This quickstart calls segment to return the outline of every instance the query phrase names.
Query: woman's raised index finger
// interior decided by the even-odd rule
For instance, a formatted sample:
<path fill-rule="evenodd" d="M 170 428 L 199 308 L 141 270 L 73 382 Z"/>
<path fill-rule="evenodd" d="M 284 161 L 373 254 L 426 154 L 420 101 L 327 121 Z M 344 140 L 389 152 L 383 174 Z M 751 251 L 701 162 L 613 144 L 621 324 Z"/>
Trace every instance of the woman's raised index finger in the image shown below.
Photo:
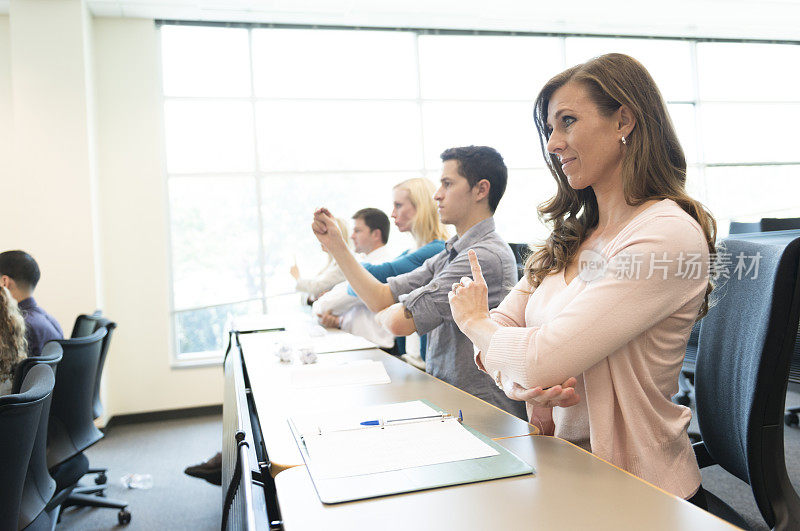
<path fill-rule="evenodd" d="M 477 281 L 485 282 L 483 277 L 481 268 L 478 260 L 477 255 L 474 249 L 469 249 L 468 254 L 474 282 Z"/>

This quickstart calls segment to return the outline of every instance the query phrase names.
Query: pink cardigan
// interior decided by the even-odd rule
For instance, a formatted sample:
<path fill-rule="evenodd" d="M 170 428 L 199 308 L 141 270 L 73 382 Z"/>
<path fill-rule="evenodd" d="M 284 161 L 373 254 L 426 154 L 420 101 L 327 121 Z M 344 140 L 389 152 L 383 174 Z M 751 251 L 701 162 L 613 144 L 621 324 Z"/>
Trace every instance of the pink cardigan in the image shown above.
<path fill-rule="evenodd" d="M 526 388 L 554 386 L 582 373 L 586 392 L 581 406 L 588 414 L 571 416 L 589 423 L 572 431 L 588 432 L 592 453 L 680 497 L 687 498 L 695 493 L 702 478 L 686 431 L 692 414 L 688 408 L 672 403 L 670 399 L 678 390 L 678 377 L 690 332 L 706 292 L 709 253 L 704 234 L 698 223 L 671 200 L 662 200 L 640 213 L 601 251 L 608 264 L 604 275 L 593 280 L 579 275 L 567 286 L 562 272 L 548 276 L 534 292 L 524 278 L 490 316 L 503 327 L 493 335 L 482 366 L 476 354 L 476 362 L 497 380 L 514 381 Z M 536 411 L 528 406 L 531 423 L 537 423 Z M 555 415 L 556 424 L 563 416 Z"/>

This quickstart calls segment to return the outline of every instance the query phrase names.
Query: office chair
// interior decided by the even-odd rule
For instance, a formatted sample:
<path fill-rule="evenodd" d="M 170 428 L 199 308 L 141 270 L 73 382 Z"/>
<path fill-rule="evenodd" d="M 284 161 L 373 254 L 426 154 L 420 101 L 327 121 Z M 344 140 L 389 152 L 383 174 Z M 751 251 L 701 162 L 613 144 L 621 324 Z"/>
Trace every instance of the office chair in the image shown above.
<path fill-rule="evenodd" d="M 103 414 L 103 408 L 99 396 L 102 373 L 110 344 L 112 335 L 118 324 L 103 317 L 101 311 L 97 310 L 91 315 L 79 315 L 73 328 L 71 338 L 85 337 L 92 334 L 101 327 L 105 327 L 108 333 L 103 342 L 93 394 L 93 411 L 95 420 Z"/>
<path fill-rule="evenodd" d="M 97 375 L 94 382 L 93 399 L 93 412 L 95 420 L 103 414 L 103 409 L 99 394 L 102 377 L 102 373 L 109 348 L 112 335 L 118 324 L 103 317 L 101 310 L 96 310 L 93 314 L 89 315 L 82 314 L 77 317 L 72 332 L 72 338 L 83 337 L 90 335 L 102 327 L 106 328 L 107 334 L 103 341 L 98 366 Z M 97 474 L 94 480 L 95 484 L 102 485 L 107 483 L 107 468 L 102 468 L 90 467 L 86 474 Z"/>
<path fill-rule="evenodd" d="M 102 316 L 101 310 L 96 310 L 92 315 L 82 314 L 77 317 L 70 337 L 72 338 L 85 337 L 92 334 L 97 329 L 97 319 Z"/>
<path fill-rule="evenodd" d="M 765 232 L 793 230 L 800 229 L 800 218 L 762 218 L 760 222 L 761 230 Z M 790 371 L 790 381 L 795 383 L 800 383 L 800 327 L 797 333 L 797 338 Z M 797 425 L 800 424 L 800 418 L 798 415 L 800 408 L 791 408 L 786 410 L 784 419 L 787 426 Z"/>
<path fill-rule="evenodd" d="M 47 432 L 52 395 L 48 395 L 43 404 L 33 450 L 27 471 L 20 508 L 19 528 L 28 531 L 54 529 L 61 500 L 53 499 L 57 487 L 48 470 L 46 454 Z M 28 374 L 37 366 L 48 366 L 55 377 L 58 365 L 62 358 L 62 348 L 58 343 L 48 342 L 43 348 L 40 356 L 26 358 L 19 363 L 15 372 L 13 392 L 19 393 Z"/>
<path fill-rule="evenodd" d="M 679 387 L 680 393 L 673 398 L 675 402 L 688 407 L 691 403 L 691 395 L 693 391 L 694 369 L 697 347 L 697 341 L 699 330 L 699 323 L 695 323 L 687 345 L 685 358 L 679 378 Z M 731 238 L 760 242 L 766 242 L 784 245 L 794 239 L 800 236 L 800 230 L 766 230 L 762 232 L 753 232 L 749 229 L 741 231 Z M 800 329 L 797 331 L 797 341 L 790 368 L 789 382 L 793 385 L 800 385 Z M 787 426 L 797 425 L 800 421 L 800 408 L 792 408 L 786 410 L 784 419 Z M 761 229 L 761 222 L 751 224 L 731 222 L 731 234 L 734 234 L 734 225 L 756 225 L 756 231 Z M 770 218 L 764 218 L 767 227 L 776 227 L 781 225 L 769 223 Z M 791 218 L 787 220 L 776 220 L 781 222 L 785 221 L 790 222 L 797 218 Z"/>
<path fill-rule="evenodd" d="M 773 231 L 782 231 L 787 230 L 800 229 L 800 218 L 762 218 L 760 222 L 762 232 Z"/>
<path fill-rule="evenodd" d="M 800 380 L 800 327 L 798 327 L 795 344 L 790 367 L 790 375 L 789 380 L 796 385 Z M 800 408 L 791 408 L 786 410 L 784 419 L 786 426 L 795 426 L 800 424 L 800 417 L 797 415 L 800 414 Z"/>
<path fill-rule="evenodd" d="M 94 425 L 93 402 L 93 392 L 103 341 L 108 331 L 103 327 L 87 337 L 56 341 L 64 350 L 55 385 L 48 429 L 48 446 L 47 459 L 51 474 L 56 481 L 57 497 L 67 488 L 75 489 L 63 502 L 61 509 L 76 505 L 119 509 L 118 520 L 123 525 L 130 522 L 131 514 L 127 510 L 128 503 L 100 497 L 106 486 L 88 487 L 76 487 L 80 479 L 88 472 L 89 463 L 83 452 L 104 436 Z"/>
<path fill-rule="evenodd" d="M 693 445 L 700 468 L 716 464 L 750 485 L 757 505 L 766 523 L 773 529 L 788 529 L 800 522 L 800 501 L 787 476 L 783 442 L 783 415 L 790 363 L 800 316 L 800 237 L 784 245 L 730 239 L 724 244 L 734 256 L 741 252 L 748 256 L 761 255 L 757 277 L 733 275 L 718 287 L 714 304 L 701 322 L 695 371 L 695 388 L 697 417 L 702 441 Z M 744 526 L 742 518 L 716 496 L 708 492 L 709 511 L 739 526 Z"/>
<path fill-rule="evenodd" d="M 509 243 L 508 245 L 510 246 L 514 255 L 517 266 L 517 270 L 518 276 L 517 280 L 521 280 L 524 274 L 524 265 L 525 261 L 530 253 L 530 249 L 528 243 Z"/>
<path fill-rule="evenodd" d="M 42 415 L 42 409 L 46 399 L 50 397 L 54 386 L 54 377 L 50 368 L 44 365 L 30 371 L 21 386 L 21 392 L 0 397 L 0 479 L 0 529 L 10 529 L 15 530 L 21 528 L 20 513 L 24 487 Z"/>

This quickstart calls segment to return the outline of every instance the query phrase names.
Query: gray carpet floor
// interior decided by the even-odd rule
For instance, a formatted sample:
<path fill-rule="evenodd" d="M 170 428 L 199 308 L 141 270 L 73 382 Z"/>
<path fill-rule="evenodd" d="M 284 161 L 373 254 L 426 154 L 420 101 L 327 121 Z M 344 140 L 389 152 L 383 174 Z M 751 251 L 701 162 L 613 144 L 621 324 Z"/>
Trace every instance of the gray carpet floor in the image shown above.
<path fill-rule="evenodd" d="M 182 471 L 188 465 L 203 461 L 219 450 L 222 430 L 221 414 L 183 419 L 112 426 L 107 430 L 105 438 L 89 449 L 87 455 L 92 465 L 108 467 L 108 497 L 128 502 L 133 521 L 123 529 L 132 530 L 218 530 L 221 522 L 222 493 L 221 488 L 187 476 Z M 64 513 L 57 529 L 104 530 L 117 528 L 117 510 L 102 508 L 69 508 Z M 128 473 L 149 474 L 153 477 L 153 487 L 147 490 L 127 489 L 121 485 L 120 478 Z"/>
<path fill-rule="evenodd" d="M 128 530 L 216 530 L 220 526 L 222 496 L 220 488 L 184 475 L 183 468 L 189 464 L 197 463 L 214 454 L 220 446 L 221 432 L 221 415 L 212 415 L 187 419 L 114 426 L 107 431 L 106 437 L 87 452 L 91 463 L 109 467 L 109 497 L 129 501 L 133 518 Z M 749 486 L 715 465 L 703 471 L 703 485 L 742 514 L 753 530 L 768 530 L 756 507 Z M 101 530 L 117 527 L 116 511 L 109 509 L 80 508 L 66 510 L 59 529 Z M 785 428 L 786 459 L 790 477 L 796 489 L 800 492 L 800 428 Z M 153 488 L 148 490 L 129 490 L 120 485 L 120 478 L 127 473 L 145 473 L 153 476 Z M 800 407 L 800 393 L 790 392 L 787 397 L 787 407 Z M 694 420 L 689 430 L 697 431 Z"/>

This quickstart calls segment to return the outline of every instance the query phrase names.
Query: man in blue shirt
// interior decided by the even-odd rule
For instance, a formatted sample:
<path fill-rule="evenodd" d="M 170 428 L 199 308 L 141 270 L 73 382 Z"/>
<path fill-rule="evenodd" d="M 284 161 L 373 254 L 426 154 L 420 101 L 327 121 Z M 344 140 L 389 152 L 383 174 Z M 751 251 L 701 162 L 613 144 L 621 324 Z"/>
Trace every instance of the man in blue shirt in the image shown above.
<path fill-rule="evenodd" d="M 28 356 L 39 356 L 45 343 L 56 339 L 63 339 L 63 332 L 58 322 L 54 318 L 38 305 L 32 295 L 41 275 L 37 262 L 26 252 L 19 250 L 0 252 L 0 285 L 6 287 L 17 302 L 26 324 L 26 336 L 28 343 Z"/>

